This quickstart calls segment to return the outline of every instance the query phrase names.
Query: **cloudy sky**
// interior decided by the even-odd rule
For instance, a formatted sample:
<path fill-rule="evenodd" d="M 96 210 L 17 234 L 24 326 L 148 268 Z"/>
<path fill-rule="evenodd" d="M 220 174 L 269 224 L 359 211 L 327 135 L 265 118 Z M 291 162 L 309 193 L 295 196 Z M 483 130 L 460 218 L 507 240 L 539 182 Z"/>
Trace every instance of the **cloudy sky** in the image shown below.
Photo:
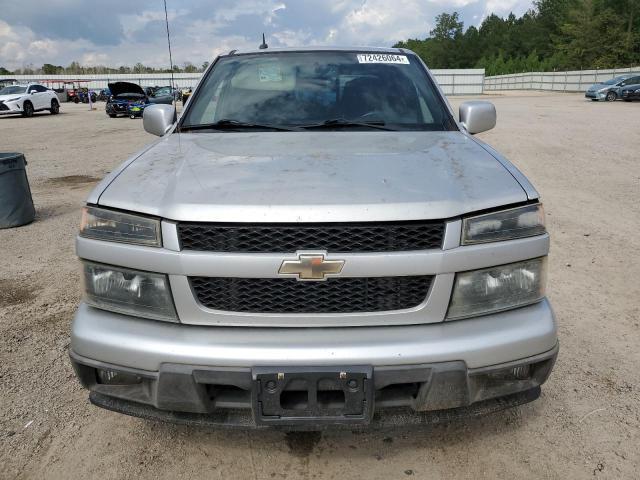
<path fill-rule="evenodd" d="M 266 32 L 270 46 L 329 45 L 364 45 L 387 46 L 406 38 L 424 38 L 432 27 L 437 13 L 459 11 L 466 26 L 479 24 L 489 12 L 505 15 L 512 11 L 519 16 L 531 6 L 532 0 L 180 0 L 167 0 L 175 63 L 181 65 L 187 61 L 199 65 L 220 52 L 258 46 L 261 33 Z M 99 1 L 75 0 L 11 0 L 2 3 L 0 10 L 0 65 L 12 70 L 32 63 L 36 68 L 44 63 L 67 65 L 75 59 L 83 64 L 132 65 L 138 62 L 156 67 L 168 65 L 162 0 L 103 0 Z"/>

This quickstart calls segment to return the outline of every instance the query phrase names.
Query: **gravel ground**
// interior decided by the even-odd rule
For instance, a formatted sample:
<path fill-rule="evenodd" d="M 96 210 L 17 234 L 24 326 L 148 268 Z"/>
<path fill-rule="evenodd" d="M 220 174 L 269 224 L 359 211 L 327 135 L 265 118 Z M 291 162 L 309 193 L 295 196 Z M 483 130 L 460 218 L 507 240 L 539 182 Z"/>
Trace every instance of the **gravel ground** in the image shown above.
<path fill-rule="evenodd" d="M 639 351 L 640 293 L 640 104 L 593 103 L 576 94 L 554 94 L 530 92 L 486 96 L 498 107 L 498 127 L 481 137 L 512 159 L 536 185 L 544 198 L 551 241 L 549 294 L 558 316 L 561 351 L 556 367 L 538 402 L 480 419 L 431 427 L 412 432 L 298 434 L 213 431 L 160 424 L 119 415 L 93 407 L 75 379 L 67 357 L 71 316 L 80 298 L 78 268 L 73 243 L 84 198 L 97 180 L 154 137 L 143 132 L 141 120 L 109 119 L 100 108 L 91 112 L 86 105 L 63 105 L 61 116 L 40 114 L 30 119 L 0 117 L 0 151 L 22 151 L 27 155 L 29 176 L 37 209 L 37 222 L 27 226 L 0 232 L 0 478 L 192 478 L 203 473 L 206 478 L 472 478 L 637 478 L 640 467 L 640 355 Z"/>

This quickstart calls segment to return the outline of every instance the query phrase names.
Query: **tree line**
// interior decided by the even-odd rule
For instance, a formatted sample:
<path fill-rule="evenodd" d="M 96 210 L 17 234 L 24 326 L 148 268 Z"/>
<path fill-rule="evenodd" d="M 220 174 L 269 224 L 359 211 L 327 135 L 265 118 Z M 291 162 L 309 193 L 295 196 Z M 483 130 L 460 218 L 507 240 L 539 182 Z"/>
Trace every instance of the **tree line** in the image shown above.
<path fill-rule="evenodd" d="M 408 48 L 416 52 L 430 68 L 485 68 L 487 75 L 494 75 L 532 71 L 569 70 L 624 67 L 640 65 L 640 0 L 536 0 L 531 9 L 519 18 L 512 14 L 505 18 L 492 14 L 485 18 L 479 27 L 471 26 L 465 30 L 457 12 L 440 14 L 436 18 L 435 26 L 426 39 L 410 39 L 396 43 L 395 47 Z"/>
<path fill-rule="evenodd" d="M 101 65 L 93 66 L 84 66 L 76 61 L 72 61 L 67 67 L 63 66 L 46 63 L 39 67 L 35 67 L 30 65 L 10 71 L 5 68 L 0 66 L 0 75 L 27 75 L 42 74 L 47 75 L 70 74 L 115 74 L 158 73 L 171 73 L 171 68 L 157 68 L 146 66 L 139 62 L 132 67 L 128 66 L 110 67 Z M 205 62 L 199 67 L 189 62 L 184 62 L 182 66 L 174 65 L 173 70 L 174 73 L 196 73 L 203 72 L 208 66 L 210 62 Z"/>

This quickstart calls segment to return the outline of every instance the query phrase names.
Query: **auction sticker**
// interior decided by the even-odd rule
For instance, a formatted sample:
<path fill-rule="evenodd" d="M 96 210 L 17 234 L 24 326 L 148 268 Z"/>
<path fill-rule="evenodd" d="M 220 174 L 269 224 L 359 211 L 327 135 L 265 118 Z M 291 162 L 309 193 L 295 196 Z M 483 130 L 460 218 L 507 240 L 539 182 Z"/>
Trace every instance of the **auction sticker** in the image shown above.
<path fill-rule="evenodd" d="M 410 63 L 407 56 L 403 55 L 387 54 L 368 53 L 364 54 L 357 54 L 358 63 L 373 63 L 396 64 L 408 64 Z"/>
<path fill-rule="evenodd" d="M 282 82 L 283 78 L 282 72 L 279 65 L 258 65 L 258 77 L 260 82 Z"/>

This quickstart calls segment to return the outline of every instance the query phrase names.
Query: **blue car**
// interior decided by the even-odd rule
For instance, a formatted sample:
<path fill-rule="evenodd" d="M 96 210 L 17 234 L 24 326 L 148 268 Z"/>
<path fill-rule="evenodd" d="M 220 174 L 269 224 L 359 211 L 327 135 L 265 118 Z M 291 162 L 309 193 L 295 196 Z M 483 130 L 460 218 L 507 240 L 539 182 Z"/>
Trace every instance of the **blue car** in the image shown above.
<path fill-rule="evenodd" d="M 109 117 L 114 118 L 120 115 L 132 116 L 129 108 L 131 104 L 146 105 L 149 100 L 143 89 L 137 84 L 129 82 L 115 82 L 108 84 L 111 95 L 105 106 L 105 110 Z"/>

